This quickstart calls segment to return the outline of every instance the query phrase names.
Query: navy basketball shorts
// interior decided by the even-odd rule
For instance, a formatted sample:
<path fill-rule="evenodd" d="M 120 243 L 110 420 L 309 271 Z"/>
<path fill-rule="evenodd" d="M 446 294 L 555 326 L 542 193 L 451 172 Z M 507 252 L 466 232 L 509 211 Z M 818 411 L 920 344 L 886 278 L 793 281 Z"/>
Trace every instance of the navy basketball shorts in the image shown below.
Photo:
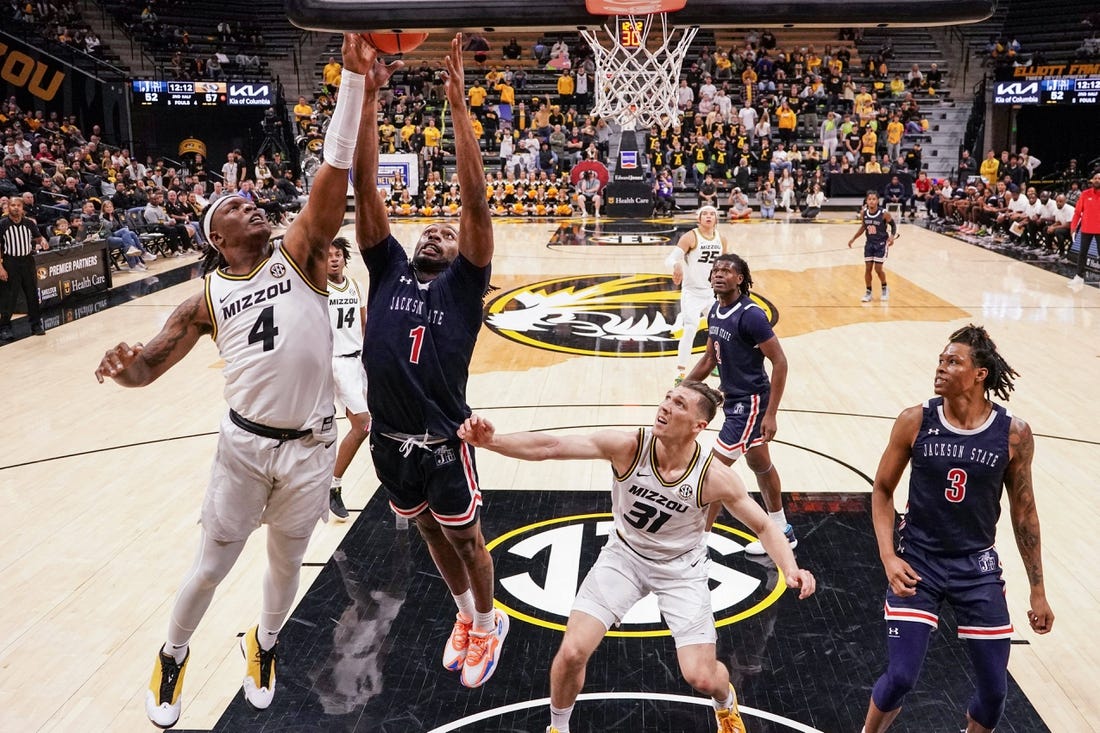
<path fill-rule="evenodd" d="M 909 564 L 920 578 L 914 597 L 900 598 L 887 589 L 884 617 L 889 621 L 910 621 L 938 627 L 940 608 L 945 601 L 953 607 L 958 625 L 958 637 L 966 639 L 1006 639 L 1011 637 L 1013 630 L 1008 611 L 1001 565 L 996 549 L 992 548 L 961 557 L 944 557 L 924 552 L 911 545 L 904 545 L 898 555 Z"/>
<path fill-rule="evenodd" d="M 866 242 L 864 248 L 864 259 L 868 262 L 877 262 L 881 263 L 886 261 L 888 253 L 888 246 L 886 241 L 879 243 Z"/>
<path fill-rule="evenodd" d="M 473 448 L 457 438 L 428 445 L 407 445 L 404 441 L 371 431 L 370 444 L 376 474 L 389 495 L 391 508 L 398 516 L 411 519 L 428 510 L 440 525 L 453 529 L 461 529 L 476 523 L 482 502 Z"/>
<path fill-rule="evenodd" d="M 725 419 L 714 447 L 714 452 L 735 461 L 751 448 L 763 443 L 762 428 L 762 419 L 769 402 L 769 395 L 765 393 L 726 400 L 723 405 Z"/>

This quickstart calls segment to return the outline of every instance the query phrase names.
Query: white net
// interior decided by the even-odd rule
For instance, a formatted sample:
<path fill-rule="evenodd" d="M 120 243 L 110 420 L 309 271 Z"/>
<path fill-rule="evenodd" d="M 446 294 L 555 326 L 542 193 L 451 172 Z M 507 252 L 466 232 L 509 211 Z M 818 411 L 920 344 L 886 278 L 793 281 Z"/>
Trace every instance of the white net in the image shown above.
<path fill-rule="evenodd" d="M 594 52 L 596 70 L 594 115 L 613 118 L 625 129 L 647 128 L 655 124 L 665 129 L 679 121 L 676 94 L 683 61 L 699 27 L 668 27 L 666 13 L 638 16 L 631 15 L 615 16 L 615 27 L 604 25 L 603 31 L 611 42 L 603 46 L 601 32 L 597 30 L 581 30 L 582 35 Z M 652 32 L 654 50 L 649 49 Z"/>

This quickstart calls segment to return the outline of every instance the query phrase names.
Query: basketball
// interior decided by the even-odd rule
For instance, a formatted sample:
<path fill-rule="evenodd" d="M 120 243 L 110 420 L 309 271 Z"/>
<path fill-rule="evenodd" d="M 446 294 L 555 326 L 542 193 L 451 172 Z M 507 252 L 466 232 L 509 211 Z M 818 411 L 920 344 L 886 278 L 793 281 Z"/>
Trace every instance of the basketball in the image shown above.
<path fill-rule="evenodd" d="M 394 33 L 363 33 L 364 38 L 379 52 L 385 55 L 399 55 L 407 53 L 415 49 L 427 39 L 428 33 L 402 32 Z"/>

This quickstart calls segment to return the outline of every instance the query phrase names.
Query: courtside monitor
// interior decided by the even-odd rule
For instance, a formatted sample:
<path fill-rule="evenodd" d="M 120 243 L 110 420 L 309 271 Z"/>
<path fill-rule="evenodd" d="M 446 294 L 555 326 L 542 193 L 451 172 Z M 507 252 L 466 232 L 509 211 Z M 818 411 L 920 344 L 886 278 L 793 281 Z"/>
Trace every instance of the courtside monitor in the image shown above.
<path fill-rule="evenodd" d="M 603 5 L 616 10 L 605 15 L 591 14 L 586 7 L 586 0 L 558 0 L 554 2 L 535 2 L 531 0 L 480 0 L 474 3 L 457 0 L 286 0 L 289 20 L 301 28 L 322 31 L 404 31 L 453 32 L 457 30 L 522 32 L 530 30 L 547 31 L 598 28 L 607 22 L 607 15 L 643 15 L 652 4 L 646 0 L 604 0 Z M 910 3 L 893 0 L 687 0 L 684 9 L 669 14 L 669 23 L 680 26 L 719 27 L 804 26 L 918 26 L 962 24 L 981 21 L 991 16 L 995 0 L 922 0 Z"/>

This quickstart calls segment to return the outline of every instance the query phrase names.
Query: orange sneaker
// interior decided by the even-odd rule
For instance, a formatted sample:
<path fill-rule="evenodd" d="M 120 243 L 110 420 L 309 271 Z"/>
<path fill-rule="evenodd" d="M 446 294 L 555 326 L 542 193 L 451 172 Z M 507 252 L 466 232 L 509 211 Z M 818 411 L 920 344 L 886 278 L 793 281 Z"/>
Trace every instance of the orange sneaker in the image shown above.
<path fill-rule="evenodd" d="M 472 688 L 481 686 L 495 673 L 501 655 L 503 642 L 509 630 L 509 617 L 499 610 L 495 610 L 496 625 L 493 630 L 486 632 L 470 631 L 469 636 L 469 644 L 460 680 L 464 686 Z"/>
<path fill-rule="evenodd" d="M 460 612 L 456 617 L 455 623 L 444 650 L 442 659 L 444 668 L 451 671 L 458 671 L 462 669 L 467 656 L 467 651 L 469 643 L 469 635 L 472 628 L 472 621 L 464 620 Z"/>
<path fill-rule="evenodd" d="M 733 687 L 731 683 L 730 690 L 733 695 L 733 702 L 730 708 L 726 709 L 717 709 L 715 713 L 718 724 L 718 729 L 719 733 L 746 733 L 746 729 L 738 710 L 737 697 Z"/>

